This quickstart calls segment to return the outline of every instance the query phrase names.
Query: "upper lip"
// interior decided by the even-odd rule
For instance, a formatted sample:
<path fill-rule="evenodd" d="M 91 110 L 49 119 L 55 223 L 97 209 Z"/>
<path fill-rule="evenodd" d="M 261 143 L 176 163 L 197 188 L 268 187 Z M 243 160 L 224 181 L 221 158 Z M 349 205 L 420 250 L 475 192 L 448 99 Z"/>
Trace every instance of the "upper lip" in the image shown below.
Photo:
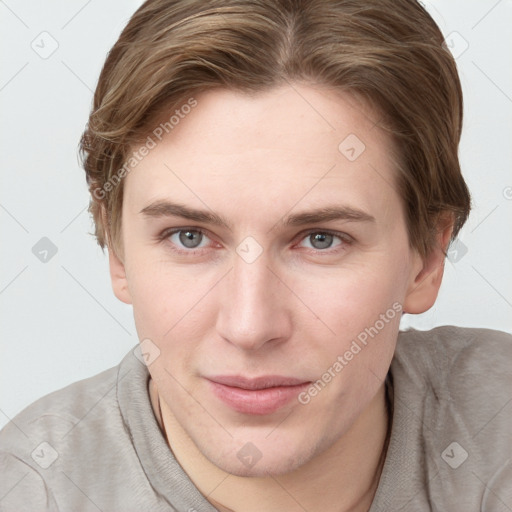
<path fill-rule="evenodd" d="M 220 376 L 207 377 L 210 381 L 227 386 L 250 390 L 257 390 L 283 386 L 293 386 L 308 383 L 307 380 L 290 377 L 275 375 L 267 375 L 251 378 L 249 378 L 238 375 L 228 376 L 218 375 Z"/>

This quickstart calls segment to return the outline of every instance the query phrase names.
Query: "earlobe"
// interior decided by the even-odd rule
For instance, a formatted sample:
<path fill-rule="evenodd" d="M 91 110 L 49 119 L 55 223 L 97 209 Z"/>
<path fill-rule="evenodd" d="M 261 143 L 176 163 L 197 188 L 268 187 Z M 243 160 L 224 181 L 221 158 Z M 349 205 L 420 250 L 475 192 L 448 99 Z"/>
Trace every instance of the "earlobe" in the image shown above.
<path fill-rule="evenodd" d="M 119 257 L 110 246 L 108 250 L 109 254 L 109 264 L 112 287 L 115 295 L 119 300 L 127 304 L 131 304 L 132 303 L 127 280 L 125 266 Z"/>
<path fill-rule="evenodd" d="M 439 231 L 435 246 L 425 258 L 421 258 L 417 253 L 416 257 L 419 264 L 414 265 L 412 277 L 404 302 L 403 309 L 405 313 L 418 314 L 425 312 L 431 308 L 436 301 L 444 272 L 445 255 L 450 241 L 454 224 L 450 223 Z"/>

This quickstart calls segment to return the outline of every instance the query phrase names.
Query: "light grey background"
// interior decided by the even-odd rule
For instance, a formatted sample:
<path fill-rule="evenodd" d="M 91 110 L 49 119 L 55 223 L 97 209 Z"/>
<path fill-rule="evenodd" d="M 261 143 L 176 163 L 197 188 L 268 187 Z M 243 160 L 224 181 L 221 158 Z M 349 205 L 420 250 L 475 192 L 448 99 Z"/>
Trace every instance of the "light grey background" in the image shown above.
<path fill-rule="evenodd" d="M 2 255 L 0 270 L 1 345 L 0 374 L 0 428 L 25 406 L 45 394 L 117 364 L 137 340 L 131 308 L 115 299 L 110 287 L 107 260 L 91 236 L 92 226 L 87 210 L 88 198 L 84 174 L 77 160 L 77 143 L 86 123 L 97 78 L 107 53 L 140 1 L 63 0 L 48 2 L 0 1 L 1 72 L 0 79 L 1 136 L 0 211 Z M 424 315 L 404 318 L 403 325 L 426 329 L 445 324 L 486 327 L 511 332 L 512 306 L 512 214 L 512 67 L 508 58 L 512 44 L 512 0 L 452 0 L 423 2 L 439 24 L 457 58 L 465 95 L 465 124 L 461 147 L 462 168 L 473 196 L 474 210 L 447 262 L 444 282 L 437 304 Z M 58 251 L 53 255 L 47 244 L 42 238 L 47 237 Z"/>

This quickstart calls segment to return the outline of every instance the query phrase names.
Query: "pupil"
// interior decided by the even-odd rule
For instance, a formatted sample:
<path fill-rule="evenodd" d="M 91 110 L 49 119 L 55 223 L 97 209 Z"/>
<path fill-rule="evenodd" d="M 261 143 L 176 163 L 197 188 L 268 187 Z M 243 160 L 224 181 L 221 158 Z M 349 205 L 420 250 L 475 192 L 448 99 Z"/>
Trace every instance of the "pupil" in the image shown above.
<path fill-rule="evenodd" d="M 332 244 L 332 240 L 333 236 L 327 233 L 318 233 L 311 235 L 312 237 L 312 244 L 315 248 L 319 249 L 323 249 L 328 248 Z"/>
<path fill-rule="evenodd" d="M 184 231 L 180 232 L 180 241 L 185 247 L 190 248 L 194 248 L 198 246 L 200 242 L 199 236 L 197 235 L 201 235 L 196 231 L 192 231 L 190 230 L 188 231 Z M 198 241 L 199 238 L 199 243 Z"/>

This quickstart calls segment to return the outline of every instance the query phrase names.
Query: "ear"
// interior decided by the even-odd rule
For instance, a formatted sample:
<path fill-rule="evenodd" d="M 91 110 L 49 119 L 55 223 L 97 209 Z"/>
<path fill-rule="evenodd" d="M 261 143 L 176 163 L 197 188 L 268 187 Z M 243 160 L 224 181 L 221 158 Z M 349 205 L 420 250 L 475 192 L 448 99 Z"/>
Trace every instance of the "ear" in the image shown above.
<path fill-rule="evenodd" d="M 108 250 L 109 254 L 109 264 L 112 287 L 115 295 L 119 300 L 127 304 L 131 304 L 132 302 L 129 290 L 124 263 L 110 246 Z"/>
<path fill-rule="evenodd" d="M 109 259 L 109 266 L 112 288 L 116 297 L 121 301 L 127 304 L 131 304 L 132 302 L 127 280 L 124 262 L 121 259 L 116 253 L 111 240 L 109 231 L 107 228 L 108 224 L 105 210 L 102 206 L 101 211 L 101 215 L 106 236 Z"/>
<path fill-rule="evenodd" d="M 450 242 L 453 229 L 453 223 L 451 218 L 449 222 L 445 221 L 442 223 L 436 237 L 436 241 L 433 248 L 427 256 L 423 259 L 417 252 L 415 256 L 416 262 L 413 266 L 412 278 L 408 288 L 403 307 L 404 313 L 419 314 L 429 310 L 434 304 L 437 298 L 444 271 L 445 256 Z"/>

